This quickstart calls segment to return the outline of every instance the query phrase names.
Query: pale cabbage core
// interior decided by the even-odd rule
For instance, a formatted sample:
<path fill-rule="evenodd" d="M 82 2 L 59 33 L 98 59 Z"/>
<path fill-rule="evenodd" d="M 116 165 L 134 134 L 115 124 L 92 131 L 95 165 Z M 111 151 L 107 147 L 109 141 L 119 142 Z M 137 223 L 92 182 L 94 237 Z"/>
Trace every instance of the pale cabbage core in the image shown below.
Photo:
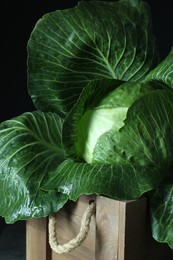
<path fill-rule="evenodd" d="M 83 158 L 86 162 L 91 163 L 92 163 L 93 153 L 96 144 L 99 137 L 103 134 L 111 129 L 117 130 L 117 131 L 124 125 L 124 121 L 127 113 L 128 107 L 116 107 L 114 108 L 102 108 L 88 109 L 83 116 L 80 121 L 79 128 L 78 151 L 78 155 Z"/>

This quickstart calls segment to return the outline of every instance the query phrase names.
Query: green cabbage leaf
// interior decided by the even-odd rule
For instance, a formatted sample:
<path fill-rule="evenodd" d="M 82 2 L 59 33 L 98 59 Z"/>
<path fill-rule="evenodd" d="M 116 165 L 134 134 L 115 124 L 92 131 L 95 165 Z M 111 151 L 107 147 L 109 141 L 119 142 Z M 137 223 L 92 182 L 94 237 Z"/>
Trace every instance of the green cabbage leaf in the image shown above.
<path fill-rule="evenodd" d="M 94 1 L 88 2 L 82 1 L 74 8 L 52 12 L 45 15 L 38 21 L 32 33 L 28 43 L 28 70 L 29 92 L 36 106 L 39 110 L 58 113 L 62 116 L 66 115 L 77 100 L 82 90 L 89 81 L 94 79 L 107 78 L 122 79 L 126 81 L 139 81 L 157 64 L 158 58 L 157 50 L 155 46 L 155 38 L 152 32 L 151 19 L 148 6 L 144 1 L 132 1 L 100 2 Z"/>
<path fill-rule="evenodd" d="M 50 113 L 44 113 L 36 111 L 34 112 L 29 112 L 1 123 L 0 128 L 0 192 L 1 190 L 0 210 L 1 216 L 5 216 L 6 222 L 12 223 L 20 219 L 27 219 L 33 217 L 41 217 L 46 216 L 53 211 L 56 211 L 64 205 L 68 199 L 66 195 L 58 193 L 54 190 L 46 191 L 42 188 L 42 183 L 47 173 L 53 173 L 56 169 L 58 164 L 61 163 L 64 158 L 64 154 L 61 142 L 62 120 L 58 115 Z"/>

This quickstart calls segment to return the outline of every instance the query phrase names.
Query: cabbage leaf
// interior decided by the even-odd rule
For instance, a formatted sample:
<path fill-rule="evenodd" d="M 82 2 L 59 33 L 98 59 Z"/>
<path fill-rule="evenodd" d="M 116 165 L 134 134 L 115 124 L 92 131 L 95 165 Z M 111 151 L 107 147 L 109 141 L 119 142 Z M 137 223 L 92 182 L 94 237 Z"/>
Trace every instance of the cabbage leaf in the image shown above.
<path fill-rule="evenodd" d="M 166 183 L 160 187 L 150 194 L 149 199 L 150 205 L 149 203 L 150 208 L 151 222 L 153 236 L 156 240 L 160 242 L 167 243 L 173 250 L 173 231 L 172 233 L 173 227 L 173 183 Z"/>
<path fill-rule="evenodd" d="M 144 77 L 157 63 L 158 59 L 157 49 L 155 46 L 155 38 L 152 32 L 151 19 L 148 5 L 142 1 L 127 1 L 123 0 L 109 3 L 93 1 L 89 2 L 83 1 L 73 8 L 65 10 L 59 10 L 44 15 L 37 23 L 32 33 L 28 43 L 28 70 L 29 92 L 36 106 L 39 110 L 58 113 L 62 115 L 66 114 L 72 107 L 80 95 L 81 91 L 90 80 L 104 78 L 108 78 L 121 79 L 127 81 L 138 81 Z"/>
<path fill-rule="evenodd" d="M 1 216 L 5 216 L 6 222 L 11 223 L 20 219 L 27 219 L 33 217 L 41 217 L 46 216 L 53 211 L 56 211 L 62 207 L 68 198 L 63 194 L 58 193 L 54 190 L 45 191 L 42 187 L 42 183 L 46 175 L 49 173 L 53 174 L 56 169 L 58 164 L 64 159 L 64 153 L 61 142 L 62 120 L 58 115 L 50 113 L 44 114 L 41 112 L 36 111 L 31 113 L 29 112 L 0 124 L 0 189 L 1 193 L 0 208 Z"/>

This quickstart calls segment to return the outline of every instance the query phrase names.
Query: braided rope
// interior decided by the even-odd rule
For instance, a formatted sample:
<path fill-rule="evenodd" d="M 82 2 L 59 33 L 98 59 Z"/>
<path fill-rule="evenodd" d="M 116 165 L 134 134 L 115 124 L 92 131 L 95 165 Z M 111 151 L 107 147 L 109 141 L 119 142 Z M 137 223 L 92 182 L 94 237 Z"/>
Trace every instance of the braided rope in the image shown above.
<path fill-rule="evenodd" d="M 86 238 L 88 234 L 90 227 L 91 217 L 94 213 L 95 211 L 96 205 L 95 201 L 91 201 L 82 218 L 81 223 L 80 231 L 79 231 L 78 235 L 67 243 L 63 244 L 65 245 L 60 245 L 57 240 L 56 233 L 56 215 L 54 214 L 50 215 L 49 218 L 49 243 L 52 250 L 59 254 L 68 253 L 77 247 L 81 245 L 81 244 Z"/>

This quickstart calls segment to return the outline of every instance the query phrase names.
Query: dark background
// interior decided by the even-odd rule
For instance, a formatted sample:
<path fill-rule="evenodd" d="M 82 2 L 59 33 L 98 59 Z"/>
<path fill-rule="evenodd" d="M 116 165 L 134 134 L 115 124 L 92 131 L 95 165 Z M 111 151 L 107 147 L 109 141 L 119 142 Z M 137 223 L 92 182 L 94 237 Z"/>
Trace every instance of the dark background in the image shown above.
<path fill-rule="evenodd" d="M 27 57 L 26 46 L 30 35 L 38 19 L 42 17 L 43 14 L 59 9 L 69 8 L 75 6 L 78 1 L 73 0 L 31 1 L 19 1 L 15 1 L 5 1 L 1 7 L 1 15 L 5 16 L 1 18 L 0 31 L 1 35 L 0 40 L 0 52 L 1 50 L 0 60 L 1 64 L 0 69 L 1 73 L 0 84 L 0 122 L 18 115 L 24 112 L 36 110 L 27 91 L 27 69 L 26 65 Z M 169 52 L 173 43 L 173 31 L 172 27 L 173 23 L 173 0 L 159 0 L 161 1 L 148 0 L 151 9 L 154 31 L 157 41 L 161 58 L 162 60 Z M 0 259 L 5 260 L 8 258 L 2 258 L 2 253 L 5 252 L 6 245 L 9 251 L 10 244 L 8 240 L 14 233 L 14 241 L 16 235 L 15 230 L 18 230 L 18 235 L 20 236 L 21 240 L 16 243 L 23 248 L 25 236 L 25 226 L 21 222 L 21 226 L 11 225 L 11 230 L 9 227 L 5 229 L 8 233 L 2 232 L 4 225 L 4 221 L 0 217 Z M 12 248 L 12 254 L 14 260 L 14 252 Z M 22 254 L 20 259 L 23 259 Z M 19 259 L 19 255 L 18 257 L 15 259 Z"/>

